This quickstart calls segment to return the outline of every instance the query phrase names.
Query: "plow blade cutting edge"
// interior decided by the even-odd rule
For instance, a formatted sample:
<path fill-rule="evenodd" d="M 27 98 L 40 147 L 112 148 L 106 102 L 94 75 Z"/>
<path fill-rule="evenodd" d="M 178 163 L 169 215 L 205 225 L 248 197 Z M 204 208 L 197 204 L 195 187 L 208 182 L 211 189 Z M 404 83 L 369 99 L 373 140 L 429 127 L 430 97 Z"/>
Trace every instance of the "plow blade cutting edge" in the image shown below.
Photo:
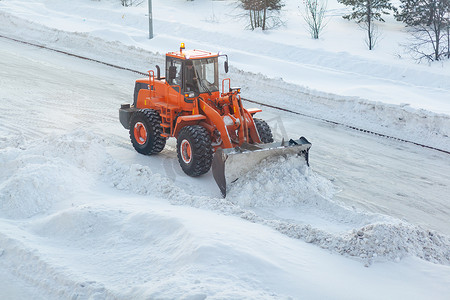
<path fill-rule="evenodd" d="M 232 183 L 245 174 L 250 171 L 260 162 L 265 158 L 277 156 L 284 156 L 288 157 L 293 155 L 302 156 L 306 161 L 309 167 L 309 151 L 311 144 L 306 138 L 302 137 L 296 141 L 292 139 L 287 142 L 285 141 L 263 144 L 243 144 L 242 146 L 229 149 L 217 149 L 214 156 L 212 164 L 212 170 L 213 176 L 224 198 L 226 196 L 227 188 L 227 182 Z"/>

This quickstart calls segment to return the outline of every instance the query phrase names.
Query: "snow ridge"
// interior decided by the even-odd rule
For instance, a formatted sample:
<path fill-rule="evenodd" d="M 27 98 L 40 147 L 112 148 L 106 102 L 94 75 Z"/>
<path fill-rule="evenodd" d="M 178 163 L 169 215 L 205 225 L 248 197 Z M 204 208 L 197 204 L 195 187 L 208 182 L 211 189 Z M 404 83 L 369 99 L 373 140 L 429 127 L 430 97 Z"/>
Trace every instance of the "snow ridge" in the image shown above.
<path fill-rule="evenodd" d="M 230 196 L 225 199 L 194 195 L 195 191 L 190 192 L 177 186 L 168 178 L 152 171 L 149 167 L 137 164 L 125 165 L 107 152 L 107 142 L 83 130 L 78 130 L 68 134 L 51 136 L 40 143 L 35 143 L 23 150 L 8 148 L 0 151 L 0 161 L 8 161 L 7 173 L 18 174 L 13 176 L 0 186 L 0 206 L 8 208 L 6 218 L 19 219 L 46 212 L 84 186 L 88 186 L 98 180 L 116 189 L 142 195 L 150 195 L 165 199 L 173 204 L 206 209 L 237 216 L 255 223 L 267 225 L 290 237 L 297 238 L 337 253 L 358 259 L 368 264 L 372 262 L 388 260 L 397 260 L 410 255 L 432 262 L 446 265 L 450 264 L 450 241 L 447 236 L 382 216 L 355 211 L 332 201 L 333 189 L 331 183 L 307 168 L 301 159 L 293 158 L 287 160 L 283 158 L 271 159 L 262 162 L 258 169 L 233 185 Z M 271 206 L 290 207 L 309 213 L 314 213 L 324 218 L 330 218 L 335 222 L 348 224 L 353 229 L 340 232 L 331 232 L 311 224 L 301 224 L 284 219 L 268 218 L 258 214 L 253 208 L 266 208 Z M 48 188 L 56 181 L 60 185 L 68 188 L 64 192 Z M 32 177 L 40 179 L 38 181 L 23 175 L 21 170 L 32 170 L 36 170 Z M 50 171 L 61 170 L 54 176 L 43 176 Z M 274 189 L 252 189 L 256 186 L 268 186 Z M 265 174 L 278 172 L 277 176 L 269 177 Z M 25 199 L 34 199 L 32 203 L 22 201 Z M 284 191 L 284 197 L 279 197 L 280 191 Z M 60 176 L 72 173 L 71 177 Z M 34 166 L 37 159 L 39 167 Z M 23 188 L 16 188 L 19 183 Z"/>
<path fill-rule="evenodd" d="M 335 191 L 331 183 L 308 168 L 303 160 L 296 157 L 287 158 L 279 157 L 266 159 L 251 172 L 232 185 L 232 190 L 230 194 L 230 201 L 249 207 L 265 207 L 269 206 L 296 207 L 301 211 L 308 213 L 320 212 L 328 218 L 332 218 L 334 224 L 342 222 L 354 224 L 355 228 L 345 232 L 336 233 L 327 231 L 309 224 L 301 224 L 289 222 L 285 220 L 275 220 L 265 219 L 252 214 L 244 214 L 246 219 L 266 224 L 291 237 L 300 239 L 340 254 L 358 258 L 371 265 L 372 261 L 389 260 L 396 261 L 405 256 L 412 255 L 431 262 L 450 265 L 450 237 L 394 219 L 355 211 L 331 200 Z"/>
<path fill-rule="evenodd" d="M 263 103 L 302 113 L 318 119 L 323 119 L 379 133 L 445 150 L 450 152 L 450 116 L 446 114 L 440 114 L 422 109 L 413 108 L 407 104 L 397 105 L 371 101 L 357 97 L 346 97 L 318 91 L 305 87 L 285 82 L 282 78 L 273 79 L 261 74 L 252 73 L 230 68 L 233 73 L 233 79 L 239 82 L 243 92 L 243 97 Z"/>
<path fill-rule="evenodd" d="M 291 237 L 305 240 L 306 242 L 315 244 L 321 247 L 343 255 L 360 259 L 368 266 L 374 262 L 385 261 L 398 261 L 407 256 L 415 256 L 427 261 L 439 264 L 450 265 L 450 253 L 449 249 L 450 241 L 448 237 L 429 230 L 425 230 L 409 224 L 401 222 L 395 223 L 380 223 L 370 224 L 342 235 L 335 235 L 313 228 L 309 225 L 299 225 L 276 221 L 272 221 L 271 225 L 281 232 Z"/>
<path fill-rule="evenodd" d="M 342 234 L 335 234 L 307 225 L 300 225 L 280 220 L 273 220 L 262 217 L 244 207 L 274 205 L 295 207 L 301 201 L 311 202 L 305 206 L 326 210 L 343 218 L 354 221 L 366 218 L 371 221 L 377 218 L 364 213 L 355 212 L 333 202 L 330 198 L 330 183 L 305 167 L 297 168 L 293 167 L 289 160 L 280 167 L 280 163 L 262 162 L 271 165 L 272 169 L 287 170 L 282 181 L 289 181 L 289 176 L 294 181 L 305 180 L 306 184 L 296 189 L 296 197 L 284 194 L 282 202 L 273 201 L 279 196 L 279 190 L 265 190 L 261 192 L 257 189 L 245 190 L 239 195 L 240 187 L 234 185 L 232 193 L 225 199 L 204 197 L 189 193 L 176 186 L 167 178 L 155 173 L 148 167 L 135 164 L 127 166 L 109 157 L 107 165 L 102 171 L 103 180 L 108 182 L 116 188 L 146 195 L 156 195 L 167 200 L 176 205 L 187 205 L 199 208 L 205 208 L 223 213 L 237 216 L 250 221 L 271 226 L 282 233 L 294 238 L 301 239 L 337 253 L 359 259 L 367 264 L 374 261 L 395 260 L 411 255 L 436 263 L 450 265 L 450 239 L 446 236 L 433 231 L 427 230 L 395 220 L 385 221 L 383 216 L 377 217 L 383 222 L 364 225 Z M 290 190 L 289 184 L 281 183 L 275 178 L 274 182 L 266 176 L 261 176 L 261 181 L 256 180 L 248 182 L 248 178 L 241 181 L 251 185 L 281 187 L 285 192 Z M 253 190 L 253 202 L 247 198 Z M 264 174 L 260 170 L 256 169 L 253 174 Z"/>
<path fill-rule="evenodd" d="M 77 276 L 73 274 L 67 274 L 67 270 L 60 268 L 54 266 L 51 261 L 44 259 L 42 253 L 35 249 L 29 247 L 21 242 L 0 232 L 0 244 L 4 247 L 1 252 L 0 258 L 9 265 L 8 269 L 13 270 L 14 274 L 32 284 L 46 296 L 53 295 L 52 299 L 70 298 L 73 299 L 115 299 L 117 294 L 112 293 L 106 289 L 103 284 L 93 281 L 88 281 L 78 280 Z M 41 295 L 33 295 L 38 298 Z"/>

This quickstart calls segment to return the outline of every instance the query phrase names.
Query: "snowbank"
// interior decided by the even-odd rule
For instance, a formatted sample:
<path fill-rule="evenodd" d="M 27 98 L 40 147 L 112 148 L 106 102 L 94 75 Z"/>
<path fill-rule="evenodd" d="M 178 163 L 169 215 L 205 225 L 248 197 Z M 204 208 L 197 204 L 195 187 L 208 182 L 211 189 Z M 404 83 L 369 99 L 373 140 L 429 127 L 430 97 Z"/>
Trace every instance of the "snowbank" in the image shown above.
<path fill-rule="evenodd" d="M 407 102 L 397 105 L 371 101 L 358 97 L 345 97 L 313 90 L 307 87 L 291 84 L 279 79 L 272 79 L 261 74 L 253 74 L 231 68 L 233 74 L 232 78 L 242 87 L 244 98 L 279 107 L 309 116 L 313 119 L 326 120 L 359 128 L 405 140 L 450 151 L 450 115 L 436 113 L 423 109 L 412 108 Z"/>
<path fill-rule="evenodd" d="M 450 265 L 450 240 L 441 234 L 403 223 L 383 216 L 359 212 L 337 203 L 332 199 L 334 191 L 332 184 L 327 180 L 306 167 L 303 160 L 295 157 L 286 160 L 282 157 L 266 159 L 252 172 L 244 176 L 231 185 L 231 191 L 226 199 L 197 196 L 196 192 L 182 189 L 167 177 L 153 171 L 150 167 L 137 164 L 127 165 L 119 161 L 107 152 L 107 143 L 87 132 L 79 130 L 63 135 L 51 136 L 24 149 L 10 148 L 0 150 L 0 159 L 7 168 L 5 174 L 14 174 L 0 184 L 0 201 L 3 217 L 21 219 L 51 211 L 81 191 L 89 189 L 96 180 L 119 190 L 166 199 L 172 204 L 207 209 L 235 216 L 261 224 L 268 225 L 288 236 L 300 239 L 337 253 L 356 258 L 368 263 L 375 261 L 396 260 L 411 255 L 436 263 Z M 46 229 L 37 231 L 51 233 L 54 227 L 56 232 L 68 239 L 82 238 L 82 233 L 87 230 L 83 224 L 91 224 L 90 215 L 78 217 L 88 221 L 72 220 L 61 211 Z M 257 208 L 281 207 L 288 208 L 307 218 L 307 222 L 259 214 Z M 326 224 L 332 223 L 335 228 L 342 224 L 341 230 L 329 231 Z M 116 226 L 106 221 L 99 221 L 104 229 Z M 75 231 L 65 227 L 77 227 Z"/>
<path fill-rule="evenodd" d="M 25 218 L 45 212 L 55 204 L 64 199 L 70 198 L 78 192 L 88 188 L 91 177 L 83 170 L 96 164 L 96 144 L 93 137 L 86 136 L 85 133 L 75 132 L 69 135 L 47 137 L 44 141 L 36 144 L 22 145 L 21 148 L 7 147 L 0 149 L 0 162 L 2 166 L 0 189 L 1 216 L 11 218 Z M 10 142 L 5 138 L 5 144 L 14 145 L 14 141 Z"/>

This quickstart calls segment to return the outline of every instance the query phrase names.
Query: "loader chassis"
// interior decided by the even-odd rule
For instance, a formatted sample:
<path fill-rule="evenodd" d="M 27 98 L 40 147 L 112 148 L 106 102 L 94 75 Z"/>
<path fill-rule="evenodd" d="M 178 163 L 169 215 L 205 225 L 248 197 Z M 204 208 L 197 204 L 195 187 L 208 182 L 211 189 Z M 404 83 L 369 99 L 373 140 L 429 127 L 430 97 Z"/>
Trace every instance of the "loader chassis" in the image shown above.
<path fill-rule="evenodd" d="M 268 154 L 272 149 L 270 144 L 260 147 L 264 143 L 272 143 L 273 139 L 270 128 L 265 121 L 252 118 L 261 109 L 245 109 L 240 98 L 240 88 L 232 88 L 228 77 L 219 82 L 218 61 L 220 54 L 200 50 L 184 51 L 184 44 L 179 51 L 166 53 L 165 77 L 161 77 L 159 65 L 156 71 L 149 71 L 149 77 L 136 80 L 133 104 L 123 104 L 119 110 L 120 122 L 129 132 L 132 144 L 136 151 L 142 154 L 155 154 L 163 150 L 167 138 L 174 136 L 177 140 L 177 154 L 180 165 L 184 172 L 191 176 L 198 176 L 208 172 L 213 163 L 213 174 L 224 196 L 226 192 L 225 165 L 228 158 L 242 152 L 262 151 Z M 277 153 L 290 152 L 300 154 L 307 152 L 311 144 L 305 138 L 289 143 L 280 142 L 275 145 Z M 228 57 L 225 63 L 225 71 L 228 72 Z M 299 149 L 284 150 L 301 145 Z"/>

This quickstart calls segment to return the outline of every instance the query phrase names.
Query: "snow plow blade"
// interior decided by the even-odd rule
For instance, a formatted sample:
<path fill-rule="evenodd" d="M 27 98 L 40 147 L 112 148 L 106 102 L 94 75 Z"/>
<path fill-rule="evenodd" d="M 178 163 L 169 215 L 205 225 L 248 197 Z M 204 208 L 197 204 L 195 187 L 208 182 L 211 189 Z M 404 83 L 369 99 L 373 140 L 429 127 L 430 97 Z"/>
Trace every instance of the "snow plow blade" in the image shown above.
<path fill-rule="evenodd" d="M 309 166 L 309 151 L 311 144 L 306 138 L 302 137 L 297 140 L 290 139 L 288 142 L 284 141 L 265 144 L 243 144 L 242 146 L 228 149 L 217 149 L 214 156 L 212 164 L 212 170 L 213 176 L 223 196 L 226 197 L 227 189 L 227 182 L 231 183 L 235 181 L 240 177 L 253 169 L 259 162 L 268 157 L 278 156 L 282 155 L 286 156 L 296 155 L 304 157 L 308 166 Z"/>

